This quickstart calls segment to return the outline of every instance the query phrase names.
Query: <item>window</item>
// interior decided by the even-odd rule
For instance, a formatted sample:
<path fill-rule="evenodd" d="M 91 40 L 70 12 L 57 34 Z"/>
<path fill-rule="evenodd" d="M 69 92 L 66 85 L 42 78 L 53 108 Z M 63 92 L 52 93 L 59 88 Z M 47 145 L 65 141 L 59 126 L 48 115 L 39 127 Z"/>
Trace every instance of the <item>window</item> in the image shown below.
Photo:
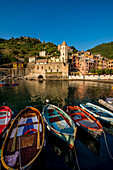
<path fill-rule="evenodd" d="M 57 72 L 59 72 L 59 69 L 57 69 Z"/>
<path fill-rule="evenodd" d="M 52 68 L 51 71 L 52 73 Z"/>
<path fill-rule="evenodd" d="M 47 69 L 45 69 L 45 72 L 47 72 Z"/>
<path fill-rule="evenodd" d="M 39 67 L 37 67 L 37 70 L 39 70 Z"/>
<path fill-rule="evenodd" d="M 43 71 L 43 67 L 42 65 L 42 69 Z"/>

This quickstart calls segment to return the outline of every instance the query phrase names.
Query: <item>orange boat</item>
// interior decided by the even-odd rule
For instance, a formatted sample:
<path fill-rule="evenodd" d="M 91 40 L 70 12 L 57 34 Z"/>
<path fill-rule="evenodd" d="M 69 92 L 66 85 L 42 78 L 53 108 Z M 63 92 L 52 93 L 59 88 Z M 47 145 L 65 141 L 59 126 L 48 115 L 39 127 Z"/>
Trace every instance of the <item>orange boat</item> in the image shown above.
<path fill-rule="evenodd" d="M 67 109 L 68 114 L 69 114 L 76 124 L 89 133 L 95 138 L 99 139 L 103 131 L 103 128 L 100 122 L 89 113 L 78 106 L 68 106 Z"/>

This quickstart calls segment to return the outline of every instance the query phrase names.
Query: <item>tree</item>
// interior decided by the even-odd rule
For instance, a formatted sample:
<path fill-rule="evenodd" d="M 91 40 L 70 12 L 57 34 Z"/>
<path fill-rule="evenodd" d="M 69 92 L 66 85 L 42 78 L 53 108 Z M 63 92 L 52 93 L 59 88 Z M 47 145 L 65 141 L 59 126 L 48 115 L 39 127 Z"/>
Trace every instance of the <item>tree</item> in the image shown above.
<path fill-rule="evenodd" d="M 91 70 L 91 73 L 96 73 L 96 71 L 93 67 Z"/>
<path fill-rule="evenodd" d="M 110 74 L 110 69 L 106 69 L 105 72 L 107 75 Z"/>
<path fill-rule="evenodd" d="M 24 59 L 25 62 L 28 62 L 29 60 L 28 56 L 27 58 L 26 56 Z"/>
<path fill-rule="evenodd" d="M 113 69 L 111 69 L 111 75 L 113 75 Z"/>

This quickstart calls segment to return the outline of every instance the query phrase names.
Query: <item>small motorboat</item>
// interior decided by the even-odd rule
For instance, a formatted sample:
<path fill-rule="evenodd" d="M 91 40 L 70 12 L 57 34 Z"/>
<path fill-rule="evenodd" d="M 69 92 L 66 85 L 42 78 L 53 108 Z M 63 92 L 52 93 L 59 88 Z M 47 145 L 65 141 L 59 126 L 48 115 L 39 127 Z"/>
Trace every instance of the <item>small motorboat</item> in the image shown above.
<path fill-rule="evenodd" d="M 35 108 L 31 107 L 27 107 L 19 113 L 13 121 L 8 131 L 3 144 L 2 146 L 1 157 L 1 161 L 4 168 L 9 169 L 25 169 L 30 167 L 39 155 L 42 149 L 44 144 L 45 134 L 45 128 L 43 119 L 41 113 Z"/>
<path fill-rule="evenodd" d="M 63 111 L 63 110 L 56 106 L 51 104 L 46 105 L 43 109 L 43 116 L 46 123 L 48 129 L 52 131 L 51 132 L 69 144 L 69 145 L 72 149 L 74 147 L 74 143 L 76 136 L 77 128 L 74 123 L 74 122 L 68 114 Z"/>
<path fill-rule="evenodd" d="M 18 83 L 12 83 L 12 86 L 18 86 L 20 84 Z"/>
<path fill-rule="evenodd" d="M 113 113 L 101 107 L 91 103 L 87 103 L 84 105 L 85 104 L 80 104 L 81 107 L 85 110 L 91 114 L 96 118 L 98 119 L 103 123 L 105 123 L 113 125 Z"/>
<path fill-rule="evenodd" d="M 8 127 L 11 121 L 12 116 L 12 112 L 10 108 L 7 106 L 1 106 L 0 109 L 0 136 L 2 136 L 4 134 Z"/>
<path fill-rule="evenodd" d="M 77 125 L 79 126 L 87 132 L 89 133 L 95 138 L 99 139 L 102 133 L 103 129 L 103 128 L 100 122 L 94 117 L 86 111 L 78 106 L 68 106 L 67 109 L 68 114 L 69 114 L 76 124 Z"/>

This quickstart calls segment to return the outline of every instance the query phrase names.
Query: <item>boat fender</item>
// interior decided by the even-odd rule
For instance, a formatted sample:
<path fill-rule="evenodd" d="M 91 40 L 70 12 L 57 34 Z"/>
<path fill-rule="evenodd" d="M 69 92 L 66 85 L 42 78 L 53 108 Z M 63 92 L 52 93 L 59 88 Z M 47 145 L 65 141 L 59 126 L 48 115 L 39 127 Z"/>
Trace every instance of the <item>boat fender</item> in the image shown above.
<path fill-rule="evenodd" d="M 31 129 L 27 130 L 24 134 L 27 134 L 32 131 L 37 132 L 37 129 Z"/>
<path fill-rule="evenodd" d="M 47 128 L 50 132 L 50 128 L 47 124 Z"/>
<path fill-rule="evenodd" d="M 80 126 L 81 125 L 77 122 L 76 121 L 76 125 Z"/>

